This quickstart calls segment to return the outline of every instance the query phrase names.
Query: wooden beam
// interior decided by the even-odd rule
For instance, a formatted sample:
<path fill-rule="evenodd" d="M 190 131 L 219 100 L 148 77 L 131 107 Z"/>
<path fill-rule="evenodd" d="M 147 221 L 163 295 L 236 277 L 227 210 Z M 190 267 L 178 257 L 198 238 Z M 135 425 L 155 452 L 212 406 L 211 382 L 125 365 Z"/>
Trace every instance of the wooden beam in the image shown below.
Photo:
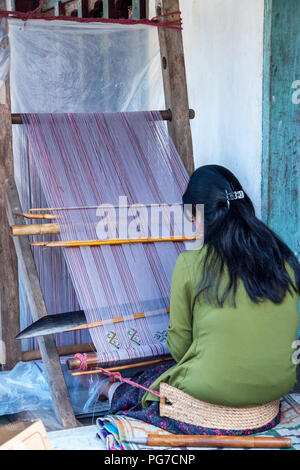
<path fill-rule="evenodd" d="M 62 425 L 66 427 L 73 427 L 78 426 L 71 403 L 68 391 L 59 358 L 53 335 L 38 338 L 39 347 L 43 361 L 52 399 L 54 410 L 57 418 Z M 36 321 L 47 314 L 45 303 L 41 289 L 35 264 L 29 242 L 28 237 L 18 237 L 14 239 L 14 243 L 24 286 L 33 321 Z M 10 225 L 21 223 L 22 218 L 14 213 L 21 212 L 21 206 L 16 186 L 14 180 L 11 178 L 4 183 L 4 194 L 8 221 Z"/>
<path fill-rule="evenodd" d="M 14 367 L 16 363 L 21 360 L 21 347 L 20 342 L 14 339 L 20 327 L 19 316 L 18 270 L 17 259 L 6 215 L 4 196 L 4 181 L 8 178 L 13 176 L 12 128 L 11 123 L 10 95 L 9 90 L 9 78 L 0 88 L 0 176 L 0 218 L 1 222 L 0 227 L 0 326 L 1 354 L 0 361 L 2 368 L 8 370 Z M 7 21 L 4 21 L 4 28 L 7 29 Z"/>
<path fill-rule="evenodd" d="M 161 116 L 161 119 L 164 120 L 172 121 L 173 117 L 172 113 L 170 109 L 165 109 L 167 110 L 160 110 L 159 112 Z M 23 119 L 21 114 L 17 113 L 12 113 L 11 117 L 12 123 L 13 124 L 23 124 Z M 189 119 L 194 119 L 195 115 L 195 111 L 193 109 L 189 109 L 188 111 Z"/>
<path fill-rule="evenodd" d="M 91 343 L 81 343 L 83 344 L 78 344 L 62 346 L 57 347 L 57 349 L 59 356 L 67 356 L 79 353 L 94 353 L 96 350 L 95 346 Z M 42 358 L 39 349 L 35 350 L 31 350 L 22 352 L 22 361 L 28 362 L 27 361 L 41 360 Z"/>
<path fill-rule="evenodd" d="M 164 88 L 166 108 L 170 108 L 172 112 L 172 121 L 168 123 L 169 134 L 170 134 L 186 168 L 189 174 L 193 173 L 194 167 L 192 139 L 189 118 L 189 108 L 183 45 L 182 34 L 181 30 L 164 28 L 158 28 Z M 166 14 L 180 10 L 179 5 L 179 0 L 156 0 L 156 11 L 157 15 Z M 167 17 L 173 20 L 180 18 L 178 14 Z"/>

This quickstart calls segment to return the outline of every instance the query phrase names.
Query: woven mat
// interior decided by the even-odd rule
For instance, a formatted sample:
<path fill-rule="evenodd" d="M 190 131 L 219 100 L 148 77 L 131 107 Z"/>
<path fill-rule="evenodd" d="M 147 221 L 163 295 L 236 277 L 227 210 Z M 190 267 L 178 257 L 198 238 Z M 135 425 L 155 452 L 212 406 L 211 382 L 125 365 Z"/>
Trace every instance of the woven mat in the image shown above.
<path fill-rule="evenodd" d="M 164 435 L 169 435 L 170 433 L 166 431 L 139 420 L 121 415 L 108 415 L 97 419 L 97 436 L 104 444 L 107 450 L 149 450 L 150 446 L 145 446 L 134 444 L 130 442 L 134 437 L 142 437 L 150 433 L 158 433 Z M 282 416 L 280 424 L 271 430 L 259 434 L 259 435 L 278 436 L 292 438 L 293 450 L 300 450 L 300 394 L 288 394 L 281 400 L 282 410 Z M 171 449 L 183 449 L 200 450 L 204 448 L 173 448 Z M 168 450 L 168 447 L 155 447 L 156 450 L 162 449 Z"/>

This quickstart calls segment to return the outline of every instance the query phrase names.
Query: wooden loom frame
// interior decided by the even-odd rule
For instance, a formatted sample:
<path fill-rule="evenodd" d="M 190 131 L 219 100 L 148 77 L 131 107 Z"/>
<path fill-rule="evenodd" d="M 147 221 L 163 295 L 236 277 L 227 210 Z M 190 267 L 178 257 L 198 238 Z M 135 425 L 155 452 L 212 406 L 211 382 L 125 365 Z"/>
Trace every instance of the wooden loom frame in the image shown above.
<path fill-rule="evenodd" d="M 17 237 L 11 238 L 9 226 L 22 224 L 23 218 L 16 214 L 22 212 L 13 172 L 12 131 L 12 121 L 9 88 L 9 78 L 0 91 L 0 109 L 0 211 L 1 215 L 0 236 L 0 317 L 2 329 L 2 343 L 6 348 L 6 356 L 5 369 L 10 369 L 22 358 L 20 341 L 14 339 L 20 330 L 18 282 L 18 269 L 20 270 L 34 321 L 48 314 L 41 289 L 33 256 L 31 250 L 28 237 Z M 182 34 L 181 30 L 174 29 L 158 28 L 166 109 L 170 109 L 172 113 L 172 119 L 168 124 L 169 133 L 189 174 L 193 172 L 193 150 L 189 116 L 189 109 L 184 56 Z M 78 426 L 71 403 L 68 390 L 65 381 L 53 334 L 38 338 L 39 347 L 44 365 L 49 385 L 55 413 L 58 420 L 64 427 L 73 427 Z M 156 0 L 156 7 L 157 15 L 166 14 L 179 11 L 179 0 Z M 169 19 L 177 19 L 179 15 L 172 15 Z"/>

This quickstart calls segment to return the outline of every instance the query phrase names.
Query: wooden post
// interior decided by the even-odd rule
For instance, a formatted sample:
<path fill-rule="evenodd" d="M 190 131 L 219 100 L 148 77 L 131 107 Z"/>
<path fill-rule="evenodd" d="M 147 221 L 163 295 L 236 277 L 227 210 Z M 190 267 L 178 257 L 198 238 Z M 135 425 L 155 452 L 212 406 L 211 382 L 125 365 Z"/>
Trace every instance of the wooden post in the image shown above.
<path fill-rule="evenodd" d="M 10 235 L 9 226 L 6 215 L 4 199 L 4 180 L 13 176 L 12 130 L 11 121 L 10 99 L 9 90 L 9 82 L 7 77 L 6 82 L 0 86 L 0 218 L 1 222 L 0 227 L 0 339 L 1 343 L 0 354 L 0 361 L 2 368 L 8 370 L 14 367 L 15 364 L 21 360 L 21 347 L 20 342 L 14 339 L 20 329 L 19 314 L 18 270 L 17 259 L 12 239 Z M 7 30 L 7 19 L 2 22 Z"/>
<path fill-rule="evenodd" d="M 1 338 L 3 347 L 2 349 L 6 357 L 0 358 L 0 362 L 4 362 L 3 368 L 7 370 L 13 368 L 18 361 L 21 360 L 21 345 L 14 339 L 20 328 L 19 311 L 18 272 L 18 266 L 16 254 L 10 234 L 9 226 L 6 215 L 3 192 L 5 179 L 13 176 L 12 138 L 12 134 L 10 114 L 10 107 L 4 104 L 0 104 L 0 212 L 1 223 L 0 230 L 0 301 L 1 325 Z"/>
<path fill-rule="evenodd" d="M 189 118 L 189 108 L 184 57 L 182 34 L 181 30 L 162 28 L 158 28 L 164 88 L 166 108 L 170 108 L 172 112 L 172 120 L 168 125 L 169 132 L 186 168 L 190 175 L 194 170 L 193 149 L 191 132 Z M 180 10 L 179 5 L 179 0 L 156 0 L 156 11 L 157 15 L 178 11 Z M 168 16 L 168 19 L 178 19 L 179 15 Z"/>
<path fill-rule="evenodd" d="M 53 334 L 47 336 L 38 338 L 39 347 L 43 361 L 52 399 L 54 410 L 57 418 L 62 425 L 66 427 L 73 427 L 78 426 L 71 403 L 61 366 Z M 18 237 L 14 239 L 14 243 L 18 259 L 20 270 L 33 320 L 36 321 L 47 314 L 46 308 L 38 277 L 37 272 L 28 237 Z M 11 178 L 4 183 L 4 195 L 8 221 L 10 225 L 21 222 L 22 218 L 15 213 L 21 211 L 21 206 L 16 186 L 14 180 Z"/>

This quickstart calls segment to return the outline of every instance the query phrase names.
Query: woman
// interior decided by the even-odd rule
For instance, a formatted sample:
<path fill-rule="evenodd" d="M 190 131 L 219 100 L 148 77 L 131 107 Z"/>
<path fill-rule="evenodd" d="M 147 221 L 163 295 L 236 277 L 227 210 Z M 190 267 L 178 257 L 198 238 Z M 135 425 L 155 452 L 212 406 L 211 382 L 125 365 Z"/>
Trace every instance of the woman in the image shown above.
<path fill-rule="evenodd" d="M 296 380 L 296 366 L 292 361 L 292 344 L 296 337 L 299 322 L 298 309 L 300 286 L 300 270 L 298 261 L 292 251 L 264 224 L 256 217 L 253 205 L 237 179 L 229 170 L 217 165 L 208 165 L 198 168 L 191 177 L 183 199 L 183 204 L 192 204 L 194 218 L 197 204 L 204 204 L 204 246 L 199 250 L 185 252 L 179 256 L 172 276 L 170 310 L 170 324 L 166 343 L 176 363 L 173 367 L 161 366 L 136 378 L 138 382 L 158 391 L 160 382 L 165 382 L 204 402 L 233 407 L 243 407 L 261 405 L 279 398 L 290 391 Z M 200 432 L 195 426 L 183 426 L 179 423 L 159 417 L 157 397 L 150 392 L 144 393 L 123 383 L 115 392 L 112 402 L 112 412 L 119 412 L 142 419 L 174 432 Z M 279 417 L 263 429 L 272 428 L 278 421 Z"/>

